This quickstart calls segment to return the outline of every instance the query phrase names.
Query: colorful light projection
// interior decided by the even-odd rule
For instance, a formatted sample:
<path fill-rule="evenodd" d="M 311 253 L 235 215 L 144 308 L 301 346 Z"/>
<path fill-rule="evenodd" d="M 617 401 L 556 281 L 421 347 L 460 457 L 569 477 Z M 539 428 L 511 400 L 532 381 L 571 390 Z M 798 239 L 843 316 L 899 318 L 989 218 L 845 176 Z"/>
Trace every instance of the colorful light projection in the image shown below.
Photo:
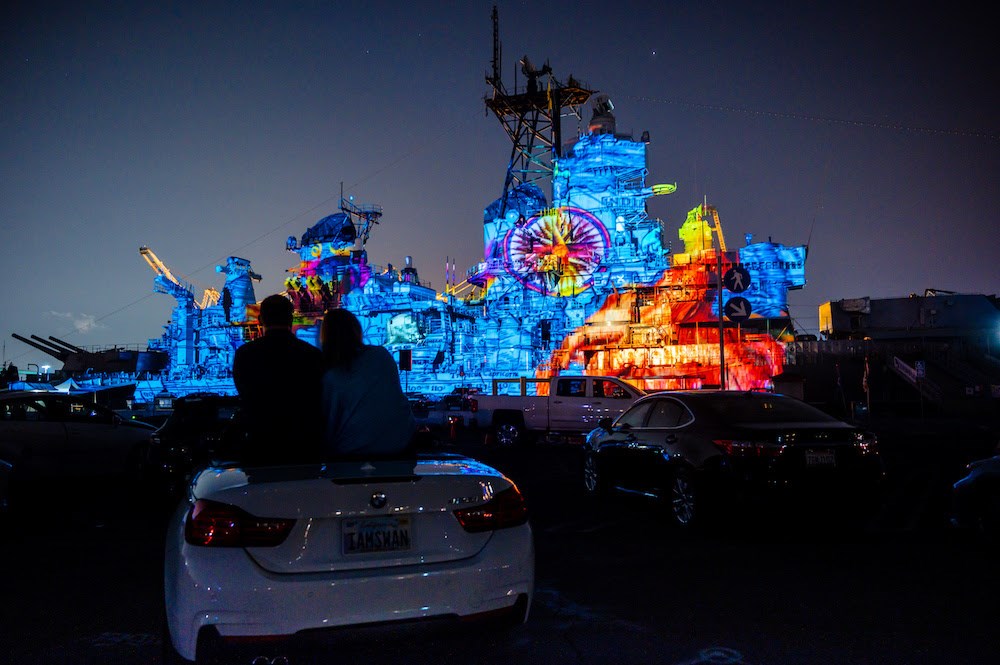
<path fill-rule="evenodd" d="M 661 221 L 648 218 L 645 202 L 650 196 L 673 193 L 676 185 L 645 185 L 647 143 L 616 134 L 605 116 L 604 131 L 586 134 L 554 164 L 552 205 L 535 184 L 522 184 L 485 208 L 483 219 L 484 261 L 467 273 L 472 294 L 460 297 L 452 284 L 444 295 L 422 285 L 409 262 L 403 271 L 369 266 L 363 240 L 350 215 L 343 212 L 322 218 L 298 240 L 289 237 L 286 248 L 297 253 L 300 261 L 284 285 L 296 308 L 296 335 L 316 345 L 321 312 L 341 306 L 360 316 L 366 343 L 384 345 L 392 352 L 410 350 L 413 368 L 402 377 L 408 389 L 440 395 L 461 384 L 489 388 L 493 378 L 549 376 L 562 371 L 617 375 L 648 389 L 705 387 L 719 383 L 717 255 L 704 209 L 694 208 L 678 232 L 685 251 L 674 255 L 664 243 Z M 787 290 L 804 285 L 805 248 L 749 242 L 746 247 L 722 253 L 723 269 L 739 264 L 749 271 L 752 284 L 739 295 L 751 302 L 751 321 L 743 327 L 730 323 L 724 329 L 729 388 L 767 388 L 771 377 L 781 371 L 784 355 L 780 343 L 754 320 L 787 317 Z M 210 372 L 228 372 L 224 358 L 253 332 L 257 306 L 247 304 L 245 322 L 226 322 L 222 316 L 190 316 L 190 302 L 176 311 L 169 331 L 172 374 L 188 378 L 169 387 L 174 395 L 207 388 L 193 376 L 207 372 L 204 360 L 218 349 Z M 232 389 L 231 381 L 212 388 L 220 393 Z"/>
<path fill-rule="evenodd" d="M 482 360 L 466 363 L 466 372 L 490 376 L 531 376 L 539 366 L 549 366 L 551 351 L 600 308 L 610 293 L 637 285 L 654 285 L 669 266 L 659 221 L 648 217 L 644 206 L 647 197 L 674 192 L 675 185 L 645 186 L 646 143 L 613 133 L 613 123 L 602 125 L 612 131 L 584 134 L 554 165 L 552 206 L 537 186 L 525 183 L 509 191 L 506 200 L 498 199 L 484 210 L 484 262 L 470 272 L 469 282 L 486 289 L 481 299 L 484 317 L 476 327 L 482 331 L 477 346 L 482 349 Z"/>
<path fill-rule="evenodd" d="M 807 250 L 805 246 L 787 247 L 783 245 L 768 242 L 751 244 L 739 249 L 739 264 L 748 271 L 751 277 L 750 287 L 740 295 L 750 301 L 754 315 L 765 318 L 783 318 L 788 316 L 787 290 L 800 289 L 805 285 L 805 263 Z"/>
<path fill-rule="evenodd" d="M 368 265 L 366 252 L 354 249 L 357 238 L 356 229 L 349 215 L 341 212 L 323 218 L 307 230 L 298 242 L 292 235 L 286 241 L 286 250 L 298 253 L 301 264 L 285 282 L 285 289 L 298 312 L 316 315 L 328 309 L 341 306 L 342 297 L 354 289 L 365 285 L 373 272 Z"/>
<path fill-rule="evenodd" d="M 166 352 L 169 359 L 163 379 L 173 395 L 181 395 L 201 390 L 230 394 L 235 392 L 231 379 L 231 367 L 236 348 L 244 342 L 244 330 L 255 323 L 259 309 L 256 303 L 253 281 L 262 279 L 252 269 L 250 261 L 239 257 L 230 256 L 225 265 L 216 266 L 215 271 L 226 276 L 219 298 L 202 307 L 195 304 L 190 288 L 181 286 L 170 293 L 177 302 L 161 337 L 148 340 L 148 349 Z M 137 385 L 136 398 L 139 403 L 152 400 L 157 391 L 143 393 Z"/>
<path fill-rule="evenodd" d="M 563 207 L 544 211 L 508 232 L 506 243 L 506 258 L 510 271 L 518 281 L 530 289 L 549 296 L 574 296 L 592 287 L 594 273 L 605 257 L 610 243 L 609 231 L 589 212 L 576 208 Z"/>
<path fill-rule="evenodd" d="M 652 288 L 637 285 L 610 295 L 599 310 L 587 319 L 586 324 L 571 334 L 552 354 L 548 367 L 538 373 L 546 377 L 568 368 L 596 375 L 608 374 L 625 378 L 646 389 L 681 389 L 720 385 L 720 367 L 718 312 L 717 250 L 713 246 L 713 231 L 701 206 L 692 210 L 678 232 L 686 251 L 675 256 L 671 267 Z M 804 285 L 804 248 L 788 248 L 770 243 L 761 243 L 723 254 L 723 269 L 739 262 L 751 272 L 752 284 L 741 294 L 753 302 L 759 318 L 787 316 L 786 292 L 790 285 Z M 772 335 L 730 324 L 723 330 L 726 360 L 726 387 L 733 389 L 770 388 L 772 376 L 780 372 L 784 362 L 784 349 Z"/>
<path fill-rule="evenodd" d="M 261 276 L 252 271 L 249 261 L 239 257 L 229 256 L 225 266 L 215 266 L 216 273 L 227 275 L 219 303 L 222 307 L 227 321 L 241 323 L 247 321 L 246 306 L 256 304 L 255 294 L 252 281 L 259 281 Z"/>

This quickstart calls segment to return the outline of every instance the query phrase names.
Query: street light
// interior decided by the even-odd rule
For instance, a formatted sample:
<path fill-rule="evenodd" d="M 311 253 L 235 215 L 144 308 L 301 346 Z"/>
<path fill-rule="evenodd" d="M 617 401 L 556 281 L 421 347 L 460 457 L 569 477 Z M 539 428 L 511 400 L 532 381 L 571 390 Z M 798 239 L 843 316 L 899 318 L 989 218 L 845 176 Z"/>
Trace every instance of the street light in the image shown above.
<path fill-rule="evenodd" d="M 35 368 L 35 379 L 37 382 L 39 375 L 39 365 L 35 363 L 28 363 L 26 366 L 26 370 L 31 368 L 33 365 Z M 27 380 L 27 371 L 26 373 L 25 380 Z"/>
<path fill-rule="evenodd" d="M 45 380 L 48 381 L 49 379 L 49 373 L 50 365 L 42 365 L 41 368 L 45 375 Z"/>

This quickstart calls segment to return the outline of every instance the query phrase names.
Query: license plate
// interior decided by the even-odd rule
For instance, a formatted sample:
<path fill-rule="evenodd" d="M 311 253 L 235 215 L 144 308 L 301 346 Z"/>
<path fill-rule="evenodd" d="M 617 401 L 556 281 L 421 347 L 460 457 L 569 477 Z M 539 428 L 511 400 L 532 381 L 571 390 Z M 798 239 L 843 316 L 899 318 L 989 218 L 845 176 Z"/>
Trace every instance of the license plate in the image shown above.
<path fill-rule="evenodd" d="M 342 538 L 342 547 L 344 555 L 406 551 L 411 548 L 410 518 L 406 516 L 387 516 L 358 519 L 348 519 L 343 521 Z"/>
<path fill-rule="evenodd" d="M 830 466 L 835 465 L 835 453 L 831 450 L 807 450 L 805 453 L 806 466 Z"/>

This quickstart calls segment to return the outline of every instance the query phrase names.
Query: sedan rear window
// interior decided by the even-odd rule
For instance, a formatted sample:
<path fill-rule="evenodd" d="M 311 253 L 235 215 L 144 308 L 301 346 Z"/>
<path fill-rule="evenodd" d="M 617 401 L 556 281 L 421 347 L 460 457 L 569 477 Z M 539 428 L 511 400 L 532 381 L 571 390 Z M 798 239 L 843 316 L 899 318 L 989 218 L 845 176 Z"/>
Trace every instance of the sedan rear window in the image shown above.
<path fill-rule="evenodd" d="M 671 399 L 662 399 L 656 401 L 646 426 L 650 428 L 671 428 L 678 427 L 685 424 L 692 419 L 688 411 L 683 405 L 676 401 Z"/>
<path fill-rule="evenodd" d="M 756 393 L 739 393 L 735 394 L 714 395 L 707 399 L 691 400 L 691 406 L 707 418 L 715 421 L 749 423 L 828 422 L 837 422 L 834 418 L 810 405 L 784 396 Z"/>
<path fill-rule="evenodd" d="M 0 405 L 3 420 L 24 421 L 45 421 L 54 419 L 49 413 L 44 403 L 37 399 L 33 398 L 25 399 L 6 401 Z"/>
<path fill-rule="evenodd" d="M 647 401 L 638 403 L 621 415 L 615 423 L 616 426 L 626 426 L 634 428 L 643 426 L 648 412 L 652 403 L 651 401 Z"/>

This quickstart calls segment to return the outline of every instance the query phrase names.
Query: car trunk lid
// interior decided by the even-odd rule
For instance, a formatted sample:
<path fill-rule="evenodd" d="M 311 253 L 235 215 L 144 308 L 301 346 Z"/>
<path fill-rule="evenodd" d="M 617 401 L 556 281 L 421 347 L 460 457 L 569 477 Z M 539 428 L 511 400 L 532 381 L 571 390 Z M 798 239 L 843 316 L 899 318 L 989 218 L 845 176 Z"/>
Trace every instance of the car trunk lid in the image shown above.
<path fill-rule="evenodd" d="M 393 567 L 457 560 L 476 555 L 488 541 L 491 533 L 467 533 L 454 515 L 454 510 L 483 504 L 512 483 L 491 468 L 468 458 L 441 456 L 404 460 L 335 463 L 327 465 L 249 469 L 207 469 L 194 481 L 194 496 L 234 505 L 257 517 L 296 519 L 295 525 L 283 543 L 274 547 L 251 547 L 246 550 L 259 566 L 274 573 L 311 573 Z"/>

